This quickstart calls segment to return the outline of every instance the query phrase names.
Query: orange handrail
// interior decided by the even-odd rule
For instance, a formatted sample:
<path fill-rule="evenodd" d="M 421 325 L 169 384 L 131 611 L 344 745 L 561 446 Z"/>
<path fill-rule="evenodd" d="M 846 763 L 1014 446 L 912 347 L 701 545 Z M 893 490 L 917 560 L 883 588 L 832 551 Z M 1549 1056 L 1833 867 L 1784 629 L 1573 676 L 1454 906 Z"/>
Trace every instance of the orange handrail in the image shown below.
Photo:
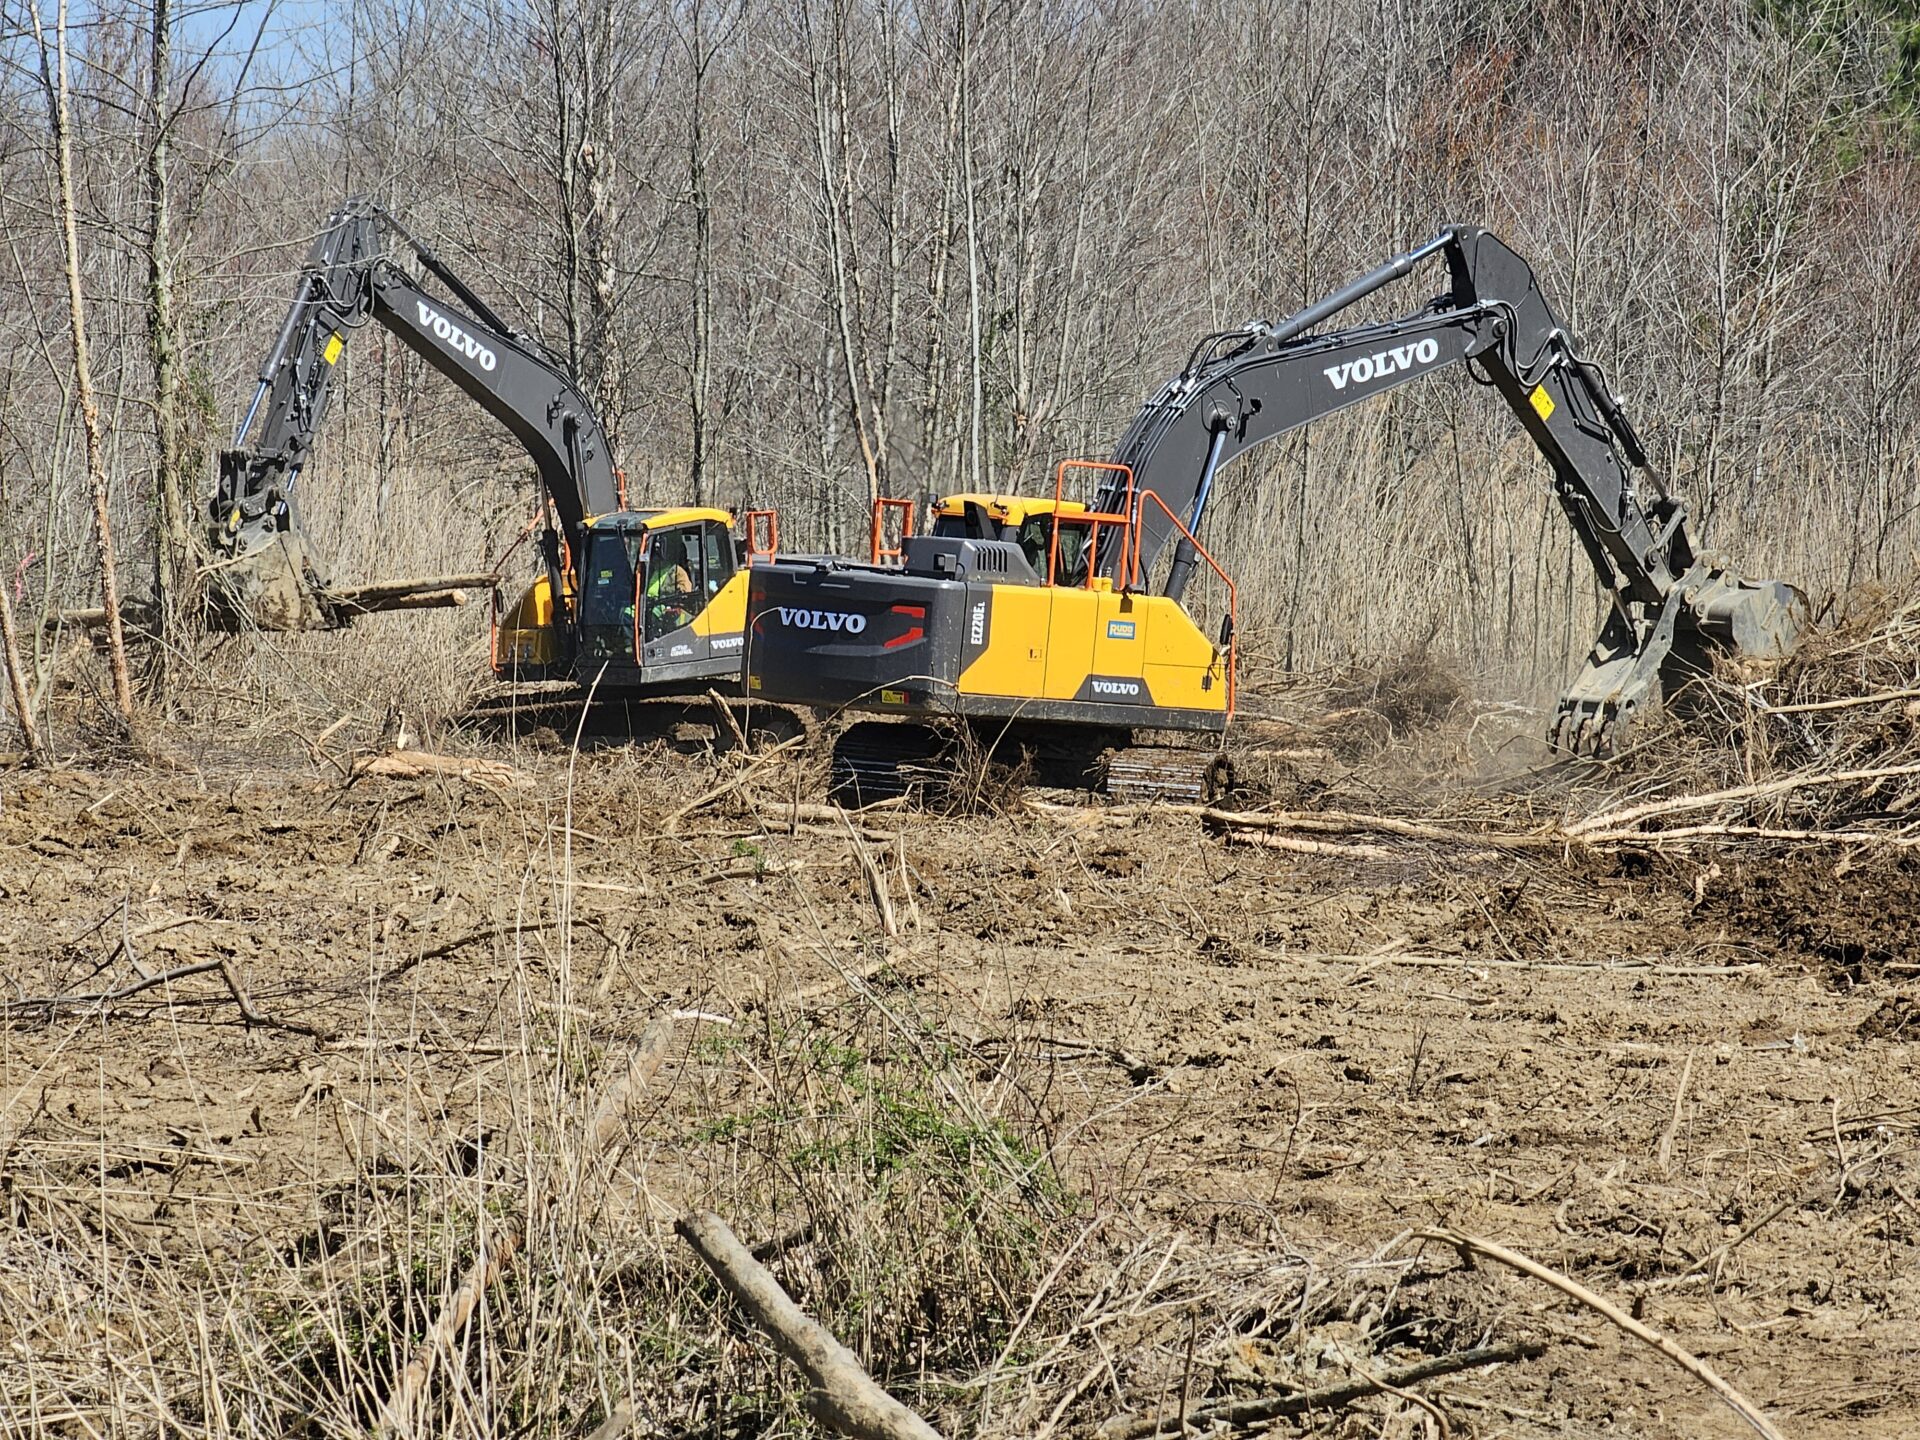
<path fill-rule="evenodd" d="M 914 500 L 890 497 L 877 497 L 872 501 L 870 540 L 870 563 L 878 565 L 884 560 L 896 560 L 902 557 L 906 541 L 914 536 L 916 505 Z M 886 532 L 886 517 L 889 512 L 897 512 L 900 517 L 900 544 L 895 547 L 887 547 L 884 543 Z"/>
<path fill-rule="evenodd" d="M 1090 511 L 1072 517 L 1075 523 L 1086 523 L 1090 530 L 1086 585 L 1090 588 L 1095 574 L 1099 532 L 1101 525 L 1118 525 L 1122 533 L 1122 551 L 1119 572 L 1124 580 L 1136 518 L 1133 512 L 1134 476 L 1131 467 L 1120 463 L 1073 459 L 1063 461 L 1057 466 L 1053 521 L 1050 535 L 1047 584 L 1055 584 L 1065 477 L 1068 469 L 1082 469 L 1105 472 L 1117 472 L 1126 476 L 1126 498 L 1121 513 Z"/>
<path fill-rule="evenodd" d="M 778 515 L 775 509 L 754 509 L 744 512 L 743 519 L 748 564 L 761 556 L 771 557 L 777 555 L 779 542 Z M 765 546 L 759 544 L 759 524 L 765 522 L 767 538 Z"/>
<path fill-rule="evenodd" d="M 1134 520 L 1136 529 L 1141 522 L 1147 500 L 1151 499 L 1211 570 L 1221 579 L 1227 590 L 1229 605 L 1229 630 L 1227 642 L 1227 713 L 1230 717 L 1235 710 L 1237 695 L 1237 587 L 1227 573 L 1196 538 L 1188 527 L 1152 489 L 1144 489 L 1137 498 Z M 1140 581 L 1140 552 L 1137 546 L 1132 554 L 1133 570 L 1129 580 L 1129 588 L 1138 588 Z"/>

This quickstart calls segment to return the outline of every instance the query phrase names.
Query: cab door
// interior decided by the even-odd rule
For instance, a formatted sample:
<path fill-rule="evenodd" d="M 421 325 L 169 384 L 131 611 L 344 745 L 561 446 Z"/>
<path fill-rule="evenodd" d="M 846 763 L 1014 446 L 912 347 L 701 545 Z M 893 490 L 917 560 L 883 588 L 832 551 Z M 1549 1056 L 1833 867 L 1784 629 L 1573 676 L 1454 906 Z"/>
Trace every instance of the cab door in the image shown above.
<path fill-rule="evenodd" d="M 706 636 L 694 627 L 709 601 L 701 521 L 650 530 L 636 598 L 643 664 L 648 668 L 685 666 L 705 660 L 709 652 Z"/>
<path fill-rule="evenodd" d="M 739 564 L 739 556 L 730 527 L 715 521 L 702 521 L 705 607 L 695 623 L 695 630 L 708 642 L 709 652 L 715 658 L 739 654 L 743 651 L 748 574 Z"/>

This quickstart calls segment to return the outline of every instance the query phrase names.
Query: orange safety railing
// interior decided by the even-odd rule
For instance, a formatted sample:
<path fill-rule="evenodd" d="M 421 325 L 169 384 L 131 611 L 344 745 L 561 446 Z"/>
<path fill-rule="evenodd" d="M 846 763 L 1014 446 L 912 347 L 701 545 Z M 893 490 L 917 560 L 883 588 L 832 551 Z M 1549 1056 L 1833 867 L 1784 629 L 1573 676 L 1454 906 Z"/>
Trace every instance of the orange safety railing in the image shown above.
<path fill-rule="evenodd" d="M 745 512 L 742 518 L 746 548 L 747 563 L 751 564 L 754 559 L 774 556 L 778 553 L 779 536 L 777 511 L 773 509 L 753 509 Z M 767 538 L 764 546 L 759 543 L 760 527 L 764 523 Z"/>
<path fill-rule="evenodd" d="M 1064 498 L 1064 484 L 1067 471 L 1073 469 L 1121 473 L 1126 479 L 1126 498 L 1121 512 L 1088 511 L 1071 517 L 1074 524 L 1085 523 L 1089 528 L 1085 584 L 1090 588 L 1097 569 L 1100 530 L 1102 526 L 1119 527 L 1122 549 L 1118 573 L 1125 579 L 1136 517 L 1134 513 L 1134 478 L 1131 467 L 1119 463 L 1069 459 L 1060 463 L 1056 471 L 1056 487 L 1053 522 L 1049 546 L 1047 584 L 1053 584 L 1057 573 L 1060 529 L 1063 518 L 1060 513 Z"/>
<path fill-rule="evenodd" d="M 1188 527 L 1151 488 L 1140 492 L 1135 505 L 1133 527 L 1136 531 L 1143 519 L 1147 501 L 1151 500 L 1165 515 L 1181 536 L 1192 545 L 1196 553 L 1222 582 L 1226 588 L 1229 608 L 1226 654 L 1227 686 L 1227 712 L 1230 717 L 1235 708 L 1237 692 L 1237 588 L 1228 574 L 1197 539 Z M 1136 545 L 1132 554 L 1132 570 L 1128 580 L 1129 588 L 1137 589 L 1140 584 L 1140 548 Z"/>
<path fill-rule="evenodd" d="M 875 564 L 902 558 L 905 544 L 915 533 L 916 504 L 913 500 L 889 497 L 876 497 L 872 503 L 870 539 L 870 563 Z M 899 543 L 891 548 L 885 544 L 888 529 L 887 517 L 890 513 L 899 515 Z"/>

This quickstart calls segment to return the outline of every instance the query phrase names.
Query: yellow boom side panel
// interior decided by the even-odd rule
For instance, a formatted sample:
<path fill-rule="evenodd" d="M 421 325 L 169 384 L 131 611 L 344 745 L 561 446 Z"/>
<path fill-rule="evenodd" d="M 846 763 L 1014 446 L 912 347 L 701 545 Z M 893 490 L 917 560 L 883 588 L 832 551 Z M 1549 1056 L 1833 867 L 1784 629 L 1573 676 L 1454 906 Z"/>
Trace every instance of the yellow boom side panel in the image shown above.
<path fill-rule="evenodd" d="M 515 668 L 525 669 L 556 664 L 563 658 L 561 640 L 555 625 L 550 579 L 542 574 L 500 617 L 495 671 L 504 678 L 510 676 Z"/>

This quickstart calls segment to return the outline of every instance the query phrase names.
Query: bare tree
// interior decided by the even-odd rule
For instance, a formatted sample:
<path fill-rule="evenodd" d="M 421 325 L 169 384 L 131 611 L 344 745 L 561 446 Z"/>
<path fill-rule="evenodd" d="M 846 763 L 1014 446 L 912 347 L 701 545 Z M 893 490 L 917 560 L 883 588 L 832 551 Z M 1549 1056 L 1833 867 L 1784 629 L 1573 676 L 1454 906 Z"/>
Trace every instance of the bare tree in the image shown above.
<path fill-rule="evenodd" d="M 110 494 L 99 413 L 93 385 L 81 275 L 82 263 L 76 225 L 70 126 L 66 0 L 60 0 L 56 20 L 55 50 L 50 55 L 37 5 L 30 6 L 48 105 L 58 184 L 58 208 L 63 237 L 76 395 L 82 416 L 114 702 L 123 723 L 132 725 L 134 705 L 120 604 L 110 507 Z"/>

